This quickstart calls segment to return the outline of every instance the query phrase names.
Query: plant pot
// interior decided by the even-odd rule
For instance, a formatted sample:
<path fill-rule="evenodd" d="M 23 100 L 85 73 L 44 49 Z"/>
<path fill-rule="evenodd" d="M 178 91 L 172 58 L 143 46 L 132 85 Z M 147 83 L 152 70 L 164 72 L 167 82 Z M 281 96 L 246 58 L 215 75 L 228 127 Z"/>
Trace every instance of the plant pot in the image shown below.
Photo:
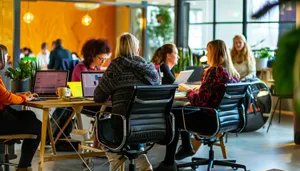
<path fill-rule="evenodd" d="M 20 92 L 26 92 L 31 90 L 31 80 L 29 79 L 25 79 L 23 80 L 17 80 L 15 81 L 11 80 L 11 92 L 15 93 Z"/>
<path fill-rule="evenodd" d="M 267 68 L 268 60 L 268 58 L 258 58 L 260 59 L 256 59 L 256 68 L 258 69 Z"/>

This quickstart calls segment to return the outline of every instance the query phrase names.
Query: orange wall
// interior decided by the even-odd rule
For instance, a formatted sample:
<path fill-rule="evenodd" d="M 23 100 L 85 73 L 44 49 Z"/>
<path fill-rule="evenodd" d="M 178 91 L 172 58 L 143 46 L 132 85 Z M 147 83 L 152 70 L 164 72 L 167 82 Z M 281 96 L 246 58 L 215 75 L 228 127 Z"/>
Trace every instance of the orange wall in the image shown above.
<path fill-rule="evenodd" d="M 11 57 L 12 56 L 13 40 L 13 4 L 12 0 L 0 0 L 0 44 L 1 44 L 5 45 L 8 49 L 8 53 Z"/>
<path fill-rule="evenodd" d="M 40 50 L 41 42 L 47 42 L 50 50 L 50 46 L 52 41 L 60 37 L 63 41 L 63 46 L 72 52 L 75 51 L 80 55 L 81 48 L 85 41 L 91 38 L 101 38 L 108 39 L 110 42 L 112 47 L 115 47 L 115 20 L 116 6 L 102 5 L 97 10 L 87 11 L 92 18 L 92 23 L 88 27 L 81 25 L 81 18 L 87 13 L 84 11 L 80 11 L 74 7 L 74 3 L 60 2 L 40 2 L 29 2 L 29 11 L 34 14 L 34 19 L 29 25 L 23 21 L 23 15 L 27 12 L 28 6 L 28 2 L 21 2 L 21 48 L 25 46 L 30 47 L 36 56 Z"/>

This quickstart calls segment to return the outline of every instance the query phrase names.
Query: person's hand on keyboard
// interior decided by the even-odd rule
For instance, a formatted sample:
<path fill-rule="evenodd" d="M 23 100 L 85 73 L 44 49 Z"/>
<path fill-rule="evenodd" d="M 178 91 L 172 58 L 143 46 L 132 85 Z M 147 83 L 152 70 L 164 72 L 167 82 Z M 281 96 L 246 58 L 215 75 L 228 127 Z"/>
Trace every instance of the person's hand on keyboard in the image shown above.
<path fill-rule="evenodd" d="M 26 97 L 26 101 L 31 101 L 37 98 L 38 98 L 38 94 L 29 92 L 27 92 L 25 93 Z"/>

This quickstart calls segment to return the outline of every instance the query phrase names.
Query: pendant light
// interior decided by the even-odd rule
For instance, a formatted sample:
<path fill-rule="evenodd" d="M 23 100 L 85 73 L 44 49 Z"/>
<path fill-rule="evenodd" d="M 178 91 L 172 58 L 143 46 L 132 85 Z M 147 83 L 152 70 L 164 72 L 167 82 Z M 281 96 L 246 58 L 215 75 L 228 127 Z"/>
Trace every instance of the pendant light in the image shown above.
<path fill-rule="evenodd" d="M 99 8 L 100 4 L 92 3 L 76 3 L 74 4 L 75 8 L 76 8 L 80 10 L 87 11 L 93 10 Z M 83 16 L 81 20 L 81 23 L 85 26 L 89 26 L 91 24 L 92 20 L 91 16 L 87 13 L 85 13 L 87 14 Z"/>
<path fill-rule="evenodd" d="M 23 19 L 27 24 L 28 22 L 28 24 L 32 22 L 34 18 L 34 15 L 30 12 L 29 7 L 29 2 L 28 0 L 28 5 L 27 12 L 24 14 Z"/>
<path fill-rule="evenodd" d="M 81 21 L 84 26 L 89 26 L 91 24 L 92 20 L 92 18 L 87 14 L 83 16 Z"/>

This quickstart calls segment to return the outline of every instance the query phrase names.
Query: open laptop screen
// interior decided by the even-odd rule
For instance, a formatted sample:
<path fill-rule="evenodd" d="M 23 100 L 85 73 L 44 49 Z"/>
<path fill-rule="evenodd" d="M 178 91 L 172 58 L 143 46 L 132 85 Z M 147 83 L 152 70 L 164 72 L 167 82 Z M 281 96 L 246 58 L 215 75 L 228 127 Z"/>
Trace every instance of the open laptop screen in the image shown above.
<path fill-rule="evenodd" d="M 84 97 L 93 97 L 94 95 L 94 91 L 97 86 L 98 86 L 99 82 L 99 81 L 102 77 L 103 76 L 103 72 L 82 72 L 81 75 L 82 88 L 82 92 Z"/>
<path fill-rule="evenodd" d="M 52 70 L 54 71 L 36 71 L 34 84 L 33 91 L 34 93 L 38 93 L 40 95 L 38 96 L 45 95 L 56 95 L 56 91 L 58 87 L 66 87 L 67 85 L 68 71 L 56 71 Z"/>

